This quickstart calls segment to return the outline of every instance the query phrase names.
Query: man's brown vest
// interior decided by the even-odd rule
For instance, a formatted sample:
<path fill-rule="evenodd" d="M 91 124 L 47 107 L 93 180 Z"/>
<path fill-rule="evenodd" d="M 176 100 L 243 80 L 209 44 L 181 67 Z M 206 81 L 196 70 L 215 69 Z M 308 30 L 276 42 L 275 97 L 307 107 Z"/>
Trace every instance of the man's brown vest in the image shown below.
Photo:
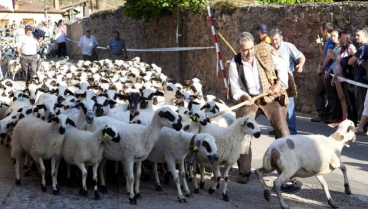
<path fill-rule="evenodd" d="M 255 45 L 254 50 L 255 56 L 263 91 L 262 93 L 270 92 L 271 87 L 277 80 L 277 73 L 274 68 L 273 60 L 271 55 L 282 57 L 280 53 L 277 52 L 273 47 L 268 44 L 260 44 L 256 46 Z M 282 89 L 280 93 L 276 95 L 270 95 L 265 97 L 261 100 L 263 104 L 268 104 L 276 100 L 283 100 L 282 103 L 288 104 L 288 97 L 297 97 L 297 91 L 295 81 L 289 69 L 288 76 L 289 76 L 288 83 L 288 89 L 286 90 Z M 245 91 L 249 94 L 248 87 L 245 80 L 243 66 L 240 52 L 234 58 L 236 64 L 240 79 Z"/>

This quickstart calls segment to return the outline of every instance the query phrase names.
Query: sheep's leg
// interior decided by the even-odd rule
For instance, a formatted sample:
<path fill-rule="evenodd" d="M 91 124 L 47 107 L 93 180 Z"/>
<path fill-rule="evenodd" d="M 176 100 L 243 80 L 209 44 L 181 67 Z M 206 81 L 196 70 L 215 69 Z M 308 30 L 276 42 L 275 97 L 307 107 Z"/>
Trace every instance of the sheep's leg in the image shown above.
<path fill-rule="evenodd" d="M 142 198 L 139 190 L 140 186 L 141 171 L 142 161 L 137 161 L 136 164 L 135 182 L 135 196 L 137 199 L 141 199 Z"/>
<path fill-rule="evenodd" d="M 56 179 L 56 160 L 53 156 L 51 159 L 51 168 L 52 184 L 53 194 L 55 195 L 59 195 L 58 194 Z"/>
<path fill-rule="evenodd" d="M 281 185 L 285 184 L 290 177 L 296 172 L 292 171 L 294 172 L 288 171 L 290 172 L 286 171 L 283 170 L 279 177 L 273 182 L 274 187 L 273 188 L 277 195 L 279 199 L 280 204 L 282 209 L 288 209 L 290 208 L 286 203 L 283 198 L 281 191 Z M 291 173 L 293 174 L 288 174 Z"/>
<path fill-rule="evenodd" d="M 115 163 L 115 175 L 118 174 L 119 167 L 119 163 L 117 160 Z"/>
<path fill-rule="evenodd" d="M 81 170 L 82 174 L 82 188 L 80 190 L 80 195 L 84 196 L 84 197 L 88 195 L 88 193 L 86 183 L 87 174 L 88 174 L 87 170 L 84 164 L 85 163 L 80 163 L 82 164 L 76 164 L 77 167 Z"/>
<path fill-rule="evenodd" d="M 29 155 L 30 154 L 26 153 L 25 158 L 23 165 L 23 169 L 28 169 L 29 163 Z"/>
<path fill-rule="evenodd" d="M 200 173 L 201 171 L 200 176 L 201 174 L 200 183 L 200 189 L 204 189 L 204 185 L 205 185 L 204 179 L 205 169 L 204 164 L 200 164 Z"/>
<path fill-rule="evenodd" d="M 340 164 L 340 168 L 343 173 L 344 177 L 344 181 L 345 193 L 349 195 L 351 194 L 351 191 L 348 178 L 347 176 L 347 172 L 346 172 L 347 170 L 345 166 L 346 165 Z"/>
<path fill-rule="evenodd" d="M 328 186 L 322 175 L 316 175 L 316 177 L 321 184 L 325 192 L 326 196 L 328 200 L 328 204 L 333 208 L 338 208 L 334 203 L 334 202 L 329 192 Z"/>
<path fill-rule="evenodd" d="M 180 165 L 180 175 L 183 182 L 183 187 L 186 194 L 184 195 L 187 197 L 193 197 L 193 196 L 190 191 L 188 187 L 188 186 L 185 176 L 185 168 L 184 159 Z"/>
<path fill-rule="evenodd" d="M 255 172 L 264 190 L 264 198 L 268 201 L 270 201 L 270 191 L 265 183 L 264 179 L 263 177 L 264 173 L 268 173 L 273 172 L 273 170 L 271 171 L 266 171 L 266 169 L 262 168 L 258 169 L 256 169 Z"/>
<path fill-rule="evenodd" d="M 130 204 L 135 205 L 137 205 L 136 196 L 135 198 L 134 191 L 134 187 L 133 189 L 134 183 L 134 162 L 128 161 L 130 162 L 126 162 L 126 166 L 129 179 L 128 184 L 129 182 L 130 192 L 130 197 L 129 195 Z"/>
<path fill-rule="evenodd" d="M 124 172 L 125 181 L 126 179 L 126 192 L 129 196 L 130 192 L 130 189 L 129 178 L 127 164 L 124 162 L 120 163 L 122 164 L 124 170 L 123 174 Z"/>
<path fill-rule="evenodd" d="M 196 175 L 197 173 L 197 169 L 195 169 L 196 167 L 196 161 L 194 161 L 192 165 L 193 178 L 194 182 L 194 186 L 195 190 L 194 188 L 194 193 L 198 194 L 199 193 L 199 189 L 197 180 Z"/>
<path fill-rule="evenodd" d="M 176 171 L 175 165 L 176 165 L 174 161 L 171 159 L 166 159 L 168 169 L 171 173 L 175 182 L 177 188 L 178 194 L 178 198 L 180 203 L 186 203 L 186 200 L 182 193 L 180 185 L 180 179 Z"/>
<path fill-rule="evenodd" d="M 102 193 L 107 193 L 107 189 L 106 187 L 104 175 L 105 165 L 107 161 L 107 159 L 105 158 L 103 158 L 98 169 L 100 181 L 100 188 Z"/>
<path fill-rule="evenodd" d="M 42 191 L 45 192 L 46 192 L 46 187 L 45 172 L 45 167 L 43 161 L 44 160 L 40 157 L 39 159 L 38 157 L 38 162 L 40 166 L 40 170 L 42 177 Z"/>
<path fill-rule="evenodd" d="M 13 160 L 12 158 L 13 161 L 14 166 L 15 164 L 16 181 L 16 185 L 21 185 L 20 174 L 19 167 L 20 167 L 21 151 L 17 150 L 18 151 L 12 152 L 12 156 L 14 152 Z"/>
<path fill-rule="evenodd" d="M 153 166 L 154 173 L 156 186 L 156 190 L 158 191 L 162 191 L 162 189 L 159 178 L 157 167 L 157 163 L 154 163 Z"/>
<path fill-rule="evenodd" d="M 214 173 L 214 182 L 211 188 L 209 188 L 209 194 L 213 194 L 219 183 L 221 178 L 221 174 L 220 169 L 218 165 L 216 165 L 213 170 L 215 171 L 213 171 Z"/>
<path fill-rule="evenodd" d="M 187 181 L 190 182 L 194 179 L 193 178 L 192 165 L 187 164 L 189 165 L 187 165 L 187 169 L 189 173 L 189 175 Z"/>
<path fill-rule="evenodd" d="M 60 165 L 60 161 L 61 159 L 60 158 L 56 160 L 55 175 L 56 186 L 58 194 L 59 194 L 58 179 L 58 170 Z"/>
<path fill-rule="evenodd" d="M 94 190 L 95 200 L 99 200 L 101 199 L 99 194 L 98 191 L 98 179 L 97 174 L 99 163 L 95 163 L 97 164 L 93 165 L 93 178 Z"/>
<path fill-rule="evenodd" d="M 224 177 L 224 183 L 223 196 L 223 200 L 225 201 L 229 201 L 228 195 L 227 192 L 228 176 L 228 174 L 232 166 L 231 165 L 227 165 L 225 169 L 223 179 Z"/>

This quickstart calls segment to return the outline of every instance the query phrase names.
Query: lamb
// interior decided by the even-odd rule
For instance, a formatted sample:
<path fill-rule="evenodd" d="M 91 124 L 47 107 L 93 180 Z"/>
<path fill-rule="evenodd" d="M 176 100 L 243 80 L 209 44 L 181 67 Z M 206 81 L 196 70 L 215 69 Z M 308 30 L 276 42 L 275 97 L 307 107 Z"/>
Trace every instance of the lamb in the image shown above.
<path fill-rule="evenodd" d="M 96 129 L 94 132 L 85 131 L 74 128 L 67 130 L 64 141 L 63 150 L 62 154 L 65 161 L 69 164 L 75 165 L 81 170 L 82 174 L 82 186 L 80 192 L 81 196 L 87 196 L 88 192 L 87 190 L 86 183 L 87 171 L 86 166 L 93 166 L 93 170 L 94 192 L 95 200 L 100 200 L 100 196 L 98 192 L 97 185 L 97 169 L 102 159 L 103 155 L 104 147 L 106 142 L 111 141 L 118 144 L 120 141 L 120 135 L 116 128 L 112 126 L 106 125 Z"/>
<path fill-rule="evenodd" d="M 298 177 L 305 178 L 315 176 L 321 184 L 324 190 L 328 200 L 328 204 L 333 208 L 337 208 L 329 192 L 327 184 L 322 175 L 330 172 L 338 168 L 340 168 L 344 175 L 344 181 L 345 193 L 350 195 L 351 191 L 346 172 L 346 167 L 341 163 L 340 156 L 343 146 L 349 147 L 349 142 L 354 142 L 356 138 L 354 131 L 355 127 L 353 122 L 347 119 L 338 125 L 336 132 L 329 136 L 317 135 L 293 135 L 278 139 L 271 144 L 265 153 L 263 160 L 263 164 L 262 168 L 256 169 L 256 173 L 264 189 L 264 197 L 268 202 L 270 199 L 270 192 L 263 179 L 264 174 L 273 172 L 275 170 L 279 173 L 279 177 L 273 182 L 274 188 L 280 202 L 281 208 L 288 209 L 289 207 L 285 202 L 281 193 L 281 185 L 285 183 L 289 178 Z"/>
<path fill-rule="evenodd" d="M 227 193 L 227 189 L 228 173 L 233 164 L 237 161 L 240 155 L 240 150 L 242 142 L 245 136 L 250 135 L 259 138 L 261 134 L 260 129 L 257 123 L 254 119 L 249 116 L 237 119 L 232 125 L 226 128 L 219 127 L 215 124 L 207 123 L 204 121 L 198 121 L 197 113 L 192 115 L 193 122 L 202 124 L 201 128 L 200 128 L 198 133 L 208 133 L 212 135 L 216 140 L 216 144 L 218 149 L 219 155 L 219 160 L 213 165 L 209 165 L 214 172 L 215 175 L 214 182 L 208 193 L 213 194 L 217 186 L 218 187 L 221 176 L 220 169 L 220 165 L 225 165 L 225 169 L 223 175 L 225 182 L 223 192 L 223 201 L 229 201 Z M 199 192 L 196 178 L 194 178 L 195 194 Z M 197 158 L 196 162 L 201 164 L 202 160 Z M 202 188 L 204 186 L 203 177 L 200 182 L 203 182 L 201 186 Z M 203 168 L 202 170 L 202 178 L 203 176 Z M 196 170 L 194 168 L 194 173 Z"/>
<path fill-rule="evenodd" d="M 7 76 L 9 72 L 10 73 L 12 74 L 12 79 L 14 82 L 15 78 L 15 75 L 20 73 L 22 69 L 19 61 L 17 60 L 9 60 L 8 62 L 7 71 L 5 76 Z"/>
<path fill-rule="evenodd" d="M 130 204 L 137 204 L 136 199 L 141 197 L 139 190 L 141 170 L 141 162 L 146 159 L 158 139 L 161 128 L 165 126 L 170 127 L 178 131 L 182 128 L 181 120 L 179 116 L 169 108 L 163 107 L 156 111 L 148 126 L 145 126 L 133 124 L 126 124 L 114 119 L 101 117 L 95 119 L 92 125 L 88 129 L 93 131 L 100 126 L 107 123 L 119 128 L 119 132 L 122 138 L 120 144 L 116 144 L 106 143 L 105 148 L 104 155 L 107 159 L 120 162 L 125 163 L 128 173 L 129 178 L 130 194 L 129 201 L 130 199 Z M 133 171 L 134 162 L 136 165 L 136 178 L 134 176 Z M 135 188 L 135 194 L 133 187 L 135 180 L 136 179 Z"/>
<path fill-rule="evenodd" d="M 176 184 L 178 193 L 178 198 L 180 203 L 186 202 L 180 187 L 180 180 L 182 181 L 186 197 L 192 197 L 186 181 L 185 176 L 184 161 L 187 155 L 191 152 L 195 152 L 197 157 L 204 159 L 211 164 L 215 163 L 219 158 L 217 151 L 217 147 L 215 143 L 215 139 L 211 135 L 207 134 L 199 134 L 195 135 L 182 130 L 178 132 L 165 127 L 161 130 L 159 138 L 154 147 L 150 153 L 147 159 L 152 162 L 154 162 L 154 169 L 156 184 L 156 190 L 162 191 L 159 180 L 157 170 L 157 163 L 162 163 L 166 162 L 171 173 L 172 174 Z M 180 164 L 180 176 L 178 176 L 175 166 L 176 163 Z"/>
<path fill-rule="evenodd" d="M 51 159 L 52 177 L 53 181 L 52 186 L 54 195 L 59 194 L 57 183 L 57 177 L 58 169 L 61 158 L 63 144 L 65 131 L 68 128 L 67 125 L 75 126 L 74 122 L 64 115 L 60 115 L 57 117 L 53 118 L 48 121 L 54 123 L 48 123 L 37 118 L 29 117 L 23 119 L 19 121 L 13 132 L 12 148 L 11 153 L 15 166 L 16 178 L 16 184 L 20 186 L 21 182 L 19 172 L 19 167 L 22 151 L 24 150 L 39 164 L 42 177 L 42 191 L 46 193 L 45 168 L 43 161 L 45 159 Z"/>

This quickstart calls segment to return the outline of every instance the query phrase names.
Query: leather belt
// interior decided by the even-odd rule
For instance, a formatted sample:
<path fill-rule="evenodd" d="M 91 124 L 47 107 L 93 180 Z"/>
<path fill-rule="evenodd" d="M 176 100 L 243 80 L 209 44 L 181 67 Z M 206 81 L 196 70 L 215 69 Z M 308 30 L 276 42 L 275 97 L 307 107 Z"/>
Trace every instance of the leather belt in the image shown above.
<path fill-rule="evenodd" d="M 22 54 L 20 55 L 27 56 L 35 56 L 37 54 L 31 55 Z"/>

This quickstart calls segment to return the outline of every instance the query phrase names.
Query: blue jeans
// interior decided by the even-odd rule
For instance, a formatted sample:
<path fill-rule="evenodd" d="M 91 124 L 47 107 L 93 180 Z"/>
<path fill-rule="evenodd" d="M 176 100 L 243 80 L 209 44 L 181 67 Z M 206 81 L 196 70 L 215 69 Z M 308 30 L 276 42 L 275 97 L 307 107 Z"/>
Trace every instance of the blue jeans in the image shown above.
<path fill-rule="evenodd" d="M 296 119 L 295 108 L 294 97 L 289 97 L 289 103 L 287 107 L 287 122 L 289 130 L 291 135 L 295 135 L 297 134 L 296 125 Z"/>

